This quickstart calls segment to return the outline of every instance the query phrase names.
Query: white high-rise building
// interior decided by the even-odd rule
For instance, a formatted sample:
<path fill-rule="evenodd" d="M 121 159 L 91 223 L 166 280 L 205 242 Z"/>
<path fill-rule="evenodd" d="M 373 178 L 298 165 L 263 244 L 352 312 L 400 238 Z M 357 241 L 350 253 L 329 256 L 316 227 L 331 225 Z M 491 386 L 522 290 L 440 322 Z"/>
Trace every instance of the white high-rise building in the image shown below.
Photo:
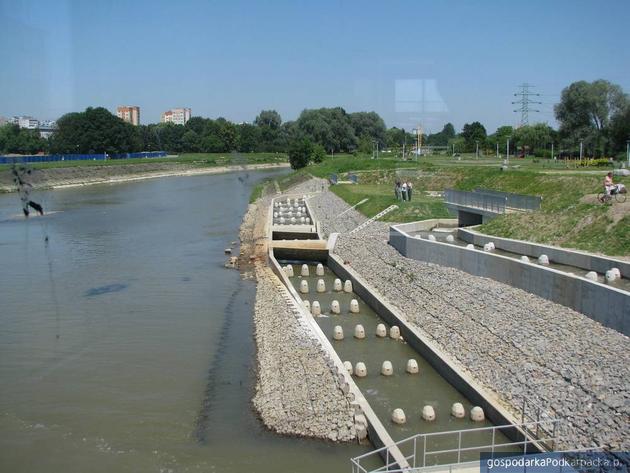
<path fill-rule="evenodd" d="M 161 116 L 161 121 L 164 123 L 172 123 L 180 125 L 185 125 L 187 121 L 191 118 L 191 108 L 175 108 L 165 111 Z"/>
<path fill-rule="evenodd" d="M 26 116 L 20 116 L 18 119 L 18 124 L 20 128 L 31 129 L 37 129 L 39 126 L 39 121 L 36 119 L 32 117 Z"/>

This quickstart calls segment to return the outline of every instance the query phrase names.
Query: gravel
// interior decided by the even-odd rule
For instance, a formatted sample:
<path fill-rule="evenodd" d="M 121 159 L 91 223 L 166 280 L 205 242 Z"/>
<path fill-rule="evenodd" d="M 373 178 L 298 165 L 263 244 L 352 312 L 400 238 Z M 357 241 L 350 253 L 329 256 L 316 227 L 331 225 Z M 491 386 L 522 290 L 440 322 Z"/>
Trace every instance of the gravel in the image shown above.
<path fill-rule="evenodd" d="M 357 234 L 340 236 L 334 251 L 351 265 L 374 288 L 403 313 L 409 321 L 434 341 L 481 384 L 495 393 L 502 404 L 516 413 L 521 408 L 523 395 L 544 407 L 546 412 L 567 421 L 566 437 L 556 445 L 561 448 L 600 447 L 630 450 L 630 339 L 570 309 L 504 284 L 454 269 L 405 258 L 387 243 L 389 223 L 375 222 Z M 328 190 L 311 199 L 310 204 L 326 235 L 333 231 L 344 232 L 355 227 L 366 218 L 352 210 L 338 217 L 349 206 Z"/>
<path fill-rule="evenodd" d="M 279 433 L 328 439 L 334 441 L 350 441 L 357 438 L 354 416 L 354 408 L 342 390 L 337 372 L 307 325 L 301 318 L 288 292 L 269 268 L 257 265 L 256 271 L 258 283 L 255 310 L 255 337 L 257 346 L 258 378 L 253 404 L 267 427 Z"/>

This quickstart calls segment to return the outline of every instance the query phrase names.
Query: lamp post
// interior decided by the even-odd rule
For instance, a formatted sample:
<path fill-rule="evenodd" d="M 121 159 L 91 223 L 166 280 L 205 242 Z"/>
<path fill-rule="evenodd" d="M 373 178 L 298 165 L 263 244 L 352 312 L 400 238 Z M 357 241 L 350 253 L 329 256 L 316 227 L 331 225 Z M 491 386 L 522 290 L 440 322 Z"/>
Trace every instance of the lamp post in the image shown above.
<path fill-rule="evenodd" d="M 507 138 L 506 149 L 506 155 L 507 165 L 509 166 L 510 148 L 510 137 Z"/>
<path fill-rule="evenodd" d="M 374 156 L 374 148 L 376 151 L 376 159 L 378 159 L 379 155 L 379 144 L 378 140 L 373 140 L 372 145 L 373 143 L 373 158 Z"/>

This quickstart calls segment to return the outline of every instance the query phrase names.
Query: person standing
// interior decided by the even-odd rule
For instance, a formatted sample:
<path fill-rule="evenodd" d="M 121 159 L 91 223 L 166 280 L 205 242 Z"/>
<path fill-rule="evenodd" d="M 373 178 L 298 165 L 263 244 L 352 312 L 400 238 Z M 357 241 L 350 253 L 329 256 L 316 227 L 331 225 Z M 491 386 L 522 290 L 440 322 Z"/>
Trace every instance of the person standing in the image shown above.
<path fill-rule="evenodd" d="M 407 183 L 404 181 L 403 181 L 401 189 L 402 195 L 402 200 L 405 201 L 407 200 Z"/>
<path fill-rule="evenodd" d="M 413 182 L 409 181 L 407 183 L 407 193 L 408 201 L 411 201 L 412 196 L 412 192 L 413 188 L 412 183 Z"/>

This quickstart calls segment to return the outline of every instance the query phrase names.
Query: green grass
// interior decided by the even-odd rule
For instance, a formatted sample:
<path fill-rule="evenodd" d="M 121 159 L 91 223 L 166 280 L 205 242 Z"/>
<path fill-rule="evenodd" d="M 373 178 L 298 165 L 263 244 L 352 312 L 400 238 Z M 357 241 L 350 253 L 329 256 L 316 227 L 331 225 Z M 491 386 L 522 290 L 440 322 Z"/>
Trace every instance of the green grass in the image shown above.
<path fill-rule="evenodd" d="M 340 184 L 330 189 L 352 206 L 366 197 L 370 200 L 356 208 L 369 218 L 394 203 L 401 208 L 385 216 L 383 220 L 401 222 L 449 216 L 441 199 L 428 197 L 423 191 L 440 191 L 449 187 L 465 190 L 472 190 L 479 187 L 531 195 L 542 195 L 542 209 L 537 212 L 505 214 L 480 227 L 481 231 L 494 235 L 574 248 L 611 255 L 630 255 L 630 209 L 615 203 L 611 206 L 604 206 L 584 196 L 597 194 L 601 189 L 606 168 L 572 168 L 562 162 L 540 159 L 511 159 L 509 171 L 501 171 L 502 160 L 491 158 L 476 159 L 473 155 L 465 155 L 459 160 L 447 156 L 423 157 L 417 162 L 385 158 L 377 160 L 361 157 L 342 156 L 326 159 L 323 164 L 308 166 L 308 172 L 320 177 L 326 177 L 335 172 L 341 180 L 346 179 L 348 172 L 355 172 L 359 177 L 359 185 Z M 393 193 L 394 182 L 398 179 L 409 179 L 415 184 L 412 203 L 397 202 Z M 616 178 L 614 182 L 621 182 L 630 188 L 630 178 Z"/>
<path fill-rule="evenodd" d="M 308 180 L 312 177 L 312 176 L 303 169 L 279 178 L 277 180 L 280 190 L 284 192 L 291 187 L 292 187 Z"/>
<path fill-rule="evenodd" d="M 29 166 L 34 169 L 66 168 L 71 167 L 106 166 L 132 165 L 136 164 L 157 163 L 184 164 L 201 167 L 248 164 L 286 163 L 288 159 L 285 153 L 184 153 L 176 156 L 160 158 L 149 158 L 115 159 L 103 161 L 86 160 L 84 161 L 64 161 L 41 163 L 29 163 Z M 11 165 L 0 165 L 0 170 L 4 169 L 8 169 Z"/>
<path fill-rule="evenodd" d="M 374 160 L 369 157 L 356 157 L 352 155 L 337 155 L 333 158 L 326 158 L 323 163 L 308 166 L 308 171 L 315 176 L 323 178 L 327 178 L 333 173 L 342 174 L 354 171 L 362 171 L 391 170 L 399 168 L 418 168 L 418 163 L 414 162 L 391 159 L 384 159 Z"/>
<path fill-rule="evenodd" d="M 252 189 L 250 196 L 249 203 L 254 203 L 258 199 L 263 196 L 267 187 L 273 185 L 273 178 L 265 178 L 257 183 Z"/>
<path fill-rule="evenodd" d="M 393 186 L 381 184 L 368 184 L 358 185 L 345 184 L 332 186 L 331 190 L 349 204 L 354 205 L 365 198 L 370 199 L 356 208 L 367 217 L 372 217 L 384 209 L 395 204 L 400 208 L 383 217 L 383 221 L 406 222 L 432 218 L 448 218 L 449 214 L 441 198 L 428 197 L 422 193 L 413 192 L 411 202 L 402 202 L 396 199 L 394 195 Z"/>

